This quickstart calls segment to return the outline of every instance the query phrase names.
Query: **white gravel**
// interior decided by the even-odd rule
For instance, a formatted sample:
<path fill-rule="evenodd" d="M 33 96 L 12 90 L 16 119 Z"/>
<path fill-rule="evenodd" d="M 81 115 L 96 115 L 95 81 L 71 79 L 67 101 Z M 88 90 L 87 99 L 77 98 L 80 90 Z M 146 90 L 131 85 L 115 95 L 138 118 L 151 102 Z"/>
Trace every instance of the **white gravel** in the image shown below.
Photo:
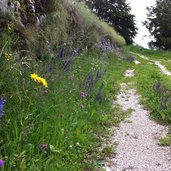
<path fill-rule="evenodd" d="M 118 142 L 117 153 L 114 158 L 110 158 L 106 164 L 105 171 L 171 171 L 171 153 L 169 147 L 160 147 L 158 144 L 160 138 L 165 136 L 168 131 L 167 127 L 160 125 L 149 119 L 149 112 L 143 108 L 143 106 L 139 104 L 139 100 L 140 96 L 136 93 L 136 89 L 130 83 L 130 85 L 123 83 L 121 85 L 121 89 L 120 93 L 117 98 L 117 103 L 125 110 L 129 109 L 129 108 L 133 109 L 131 116 L 121 123 L 119 128 L 116 129 L 115 135 L 111 138 L 112 142 Z M 130 70 L 129 70 L 124 73 L 130 73 Z M 129 87 L 132 86 L 132 88 Z"/>
<path fill-rule="evenodd" d="M 160 63 L 159 61 L 156 61 L 154 62 L 156 66 L 157 65 L 160 69 L 163 74 L 171 76 L 171 72 L 167 70 L 165 66 Z"/>

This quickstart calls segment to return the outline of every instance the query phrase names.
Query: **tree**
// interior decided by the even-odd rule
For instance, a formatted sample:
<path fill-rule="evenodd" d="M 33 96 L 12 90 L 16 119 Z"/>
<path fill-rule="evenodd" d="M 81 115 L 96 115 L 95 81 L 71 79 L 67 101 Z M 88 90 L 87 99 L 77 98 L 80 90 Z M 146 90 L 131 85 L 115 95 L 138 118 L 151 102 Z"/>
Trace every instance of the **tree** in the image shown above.
<path fill-rule="evenodd" d="M 132 44 L 133 43 L 133 39 L 135 36 L 137 32 L 137 29 L 135 25 L 134 19 L 134 15 L 133 15 L 130 13 L 131 9 L 128 3 L 126 3 L 126 0 L 85 0 L 89 8 L 101 18 L 111 25 L 113 27 L 123 36 L 128 44 Z"/>
<path fill-rule="evenodd" d="M 144 23 L 144 24 L 154 38 L 149 44 L 152 47 L 157 47 L 162 49 L 171 50 L 171 9 L 171 0 L 157 0 L 155 6 L 148 7 L 147 10 L 148 10 L 147 19 Z"/>

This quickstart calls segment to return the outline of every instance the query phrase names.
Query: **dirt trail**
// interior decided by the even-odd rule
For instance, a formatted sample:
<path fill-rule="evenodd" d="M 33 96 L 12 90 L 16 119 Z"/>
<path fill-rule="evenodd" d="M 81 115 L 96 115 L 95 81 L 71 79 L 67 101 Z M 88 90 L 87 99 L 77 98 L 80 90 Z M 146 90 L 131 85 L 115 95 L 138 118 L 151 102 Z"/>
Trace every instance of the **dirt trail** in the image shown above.
<path fill-rule="evenodd" d="M 139 100 L 140 96 L 136 92 L 136 88 L 130 83 L 127 84 L 122 82 L 120 94 L 118 95 L 116 103 L 118 103 L 125 110 L 130 108 L 134 110 L 129 118 L 120 124 L 120 127 L 116 130 L 115 135 L 111 138 L 113 142 L 118 142 L 117 153 L 114 158 L 110 158 L 106 165 L 105 171 L 171 171 L 171 155 L 169 147 L 160 147 L 158 144 L 160 138 L 165 136 L 168 131 L 166 127 L 159 125 L 153 121 L 149 119 L 149 112 L 143 108 L 143 106 L 139 104 Z M 125 72 L 125 76 L 128 77 L 134 76 L 134 70 L 129 70 Z"/>
<path fill-rule="evenodd" d="M 150 62 L 149 64 L 154 64 L 159 67 L 161 72 L 166 75 L 171 76 L 171 72 L 168 70 L 167 69 L 164 65 L 161 64 L 161 62 L 149 59 L 150 58 L 143 56 L 145 55 L 141 55 L 136 53 L 131 52 L 131 53 L 140 57 L 141 58 L 146 60 Z"/>

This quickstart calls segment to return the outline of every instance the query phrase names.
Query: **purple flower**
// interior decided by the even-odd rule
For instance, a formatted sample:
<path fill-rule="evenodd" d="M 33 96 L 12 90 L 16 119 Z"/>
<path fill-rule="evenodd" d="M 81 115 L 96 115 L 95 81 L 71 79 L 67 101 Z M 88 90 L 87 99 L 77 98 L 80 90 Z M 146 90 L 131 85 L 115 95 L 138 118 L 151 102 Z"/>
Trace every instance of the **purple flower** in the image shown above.
<path fill-rule="evenodd" d="M 44 93 L 47 94 L 49 93 L 48 90 L 45 90 Z"/>
<path fill-rule="evenodd" d="M 75 48 L 73 51 L 72 55 L 73 57 L 77 56 L 78 52 L 78 48 Z"/>
<path fill-rule="evenodd" d="M 87 93 L 83 92 L 80 93 L 81 98 L 86 98 L 87 97 Z"/>
<path fill-rule="evenodd" d="M 4 164 L 4 162 L 1 158 L 0 160 L 0 168 L 2 168 Z"/>
<path fill-rule="evenodd" d="M 3 110 L 4 105 L 6 101 L 4 98 L 1 98 L 0 103 L 0 118 L 3 116 L 5 112 Z"/>
<path fill-rule="evenodd" d="M 64 48 L 61 48 L 59 52 L 58 51 L 58 55 L 57 55 L 59 59 L 62 59 L 64 56 Z"/>
<path fill-rule="evenodd" d="M 47 149 L 47 144 L 41 144 L 40 147 L 41 150 L 44 151 Z"/>

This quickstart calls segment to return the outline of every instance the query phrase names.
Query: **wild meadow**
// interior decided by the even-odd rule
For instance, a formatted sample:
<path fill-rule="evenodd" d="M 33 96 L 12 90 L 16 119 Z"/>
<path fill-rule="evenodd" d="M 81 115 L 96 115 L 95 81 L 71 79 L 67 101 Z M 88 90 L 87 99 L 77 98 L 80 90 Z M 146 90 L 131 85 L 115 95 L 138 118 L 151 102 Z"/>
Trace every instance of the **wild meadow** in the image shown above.
<path fill-rule="evenodd" d="M 108 128 L 111 126 L 118 126 L 120 122 L 124 119 L 127 113 L 122 111 L 122 109 L 113 103 L 120 89 L 120 83 L 126 82 L 131 80 L 137 87 L 138 92 L 142 95 L 142 102 L 151 112 L 151 116 L 159 122 L 170 124 L 171 120 L 171 93 L 170 78 L 161 74 L 156 66 L 148 65 L 146 61 L 133 56 L 129 51 L 145 54 L 154 59 L 159 59 L 162 53 L 163 62 L 169 58 L 170 52 L 160 52 L 143 50 L 134 46 L 129 47 L 125 47 L 125 39 L 112 27 L 99 18 L 88 9 L 84 3 L 78 3 L 76 0 L 73 4 L 68 0 L 51 0 L 44 4 L 39 4 L 38 9 L 38 13 L 32 14 L 32 18 L 40 17 L 39 12 L 43 17 L 42 22 L 37 25 L 29 21 L 29 8 L 25 3 L 18 12 L 18 15 L 9 11 L 5 14 L 0 14 L 0 170 L 5 171 L 102 171 L 103 161 L 108 154 L 114 150 L 112 146 L 104 147 L 104 150 L 99 150 L 102 144 L 102 139 L 108 137 Z M 135 78 L 124 79 L 124 72 L 128 69 L 135 69 Z M 138 66 L 134 64 L 135 57 L 142 63 Z M 15 6 L 20 1 L 11 1 Z"/>
<path fill-rule="evenodd" d="M 56 0 L 58 1 L 49 1 L 49 4 L 39 4 L 38 9 L 45 8 L 43 10 L 45 18 L 39 26 L 35 26 L 34 23 L 29 23 L 29 11 L 28 4 L 24 4 L 16 17 L 16 12 L 12 15 L 10 10 L 5 14 L 0 14 L 0 27 L 2 28 L 0 36 L 0 122 L 0 169 L 3 171 L 22 171 L 26 170 L 31 171 L 46 171 L 93 170 L 101 167 L 99 163 L 100 154 L 97 150 L 101 143 L 101 136 L 106 135 L 108 126 L 112 124 L 118 124 L 123 117 L 121 111 L 112 106 L 113 100 L 119 89 L 119 83 L 123 77 L 123 73 L 130 64 L 124 61 L 120 56 L 124 57 L 121 47 L 125 44 L 124 38 L 117 33 L 114 29 L 90 12 L 84 4 L 77 5 L 66 0 L 64 1 Z M 95 44 L 101 41 L 101 37 L 109 36 L 111 42 L 116 44 L 118 48 L 118 52 L 106 53 L 94 48 Z M 32 13 L 32 17 L 36 17 L 37 14 Z M 16 1 L 10 3 L 16 5 Z"/>
<path fill-rule="evenodd" d="M 94 168 L 98 168 L 98 157 L 97 148 L 100 144 L 100 136 L 107 134 L 107 127 L 115 122 L 116 126 L 122 118 L 122 114 L 112 106 L 112 102 L 119 89 L 119 83 L 123 77 L 123 73 L 130 64 L 121 58 L 116 54 L 104 54 L 99 51 L 84 52 L 79 53 L 77 48 L 72 49 L 62 48 L 56 53 L 48 55 L 46 60 L 40 59 L 34 59 L 29 57 L 29 53 L 25 53 L 26 56 L 19 58 L 18 54 L 10 51 L 7 45 L 1 52 L 1 71 L 0 92 L 1 96 L 0 107 L 0 133 L 1 137 L 0 144 L 0 159 L 5 162 L 1 170 L 28 170 L 32 171 L 41 170 L 46 170 L 50 171 L 59 170 L 90 170 Z"/>

